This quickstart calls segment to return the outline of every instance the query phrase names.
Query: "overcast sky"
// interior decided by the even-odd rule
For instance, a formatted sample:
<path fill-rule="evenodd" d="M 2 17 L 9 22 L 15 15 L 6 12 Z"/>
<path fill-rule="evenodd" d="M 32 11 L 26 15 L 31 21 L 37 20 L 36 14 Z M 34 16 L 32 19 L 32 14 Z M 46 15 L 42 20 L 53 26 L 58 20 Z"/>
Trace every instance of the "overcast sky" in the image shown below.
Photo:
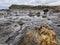
<path fill-rule="evenodd" d="M 32 5 L 53 5 L 51 6 L 56 5 L 60 5 L 60 0 L 0 0 L 0 9 L 5 9 L 9 7 L 10 5 L 15 4 L 19 4 L 20 5 L 22 4 L 29 5 L 27 4 Z"/>

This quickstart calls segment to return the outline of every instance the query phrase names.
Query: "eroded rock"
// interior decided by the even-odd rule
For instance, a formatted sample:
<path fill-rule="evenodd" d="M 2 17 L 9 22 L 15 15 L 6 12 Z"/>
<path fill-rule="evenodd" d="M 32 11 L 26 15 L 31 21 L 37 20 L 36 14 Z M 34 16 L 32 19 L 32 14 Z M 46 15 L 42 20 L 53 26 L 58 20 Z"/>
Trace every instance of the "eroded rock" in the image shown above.
<path fill-rule="evenodd" d="M 56 34 L 53 29 L 52 29 L 49 27 L 45 25 L 41 25 L 43 26 L 40 26 L 32 28 L 27 29 L 27 31 L 24 36 L 23 36 L 19 42 L 19 44 L 17 45 L 59 45 L 57 39 L 56 38 Z"/>

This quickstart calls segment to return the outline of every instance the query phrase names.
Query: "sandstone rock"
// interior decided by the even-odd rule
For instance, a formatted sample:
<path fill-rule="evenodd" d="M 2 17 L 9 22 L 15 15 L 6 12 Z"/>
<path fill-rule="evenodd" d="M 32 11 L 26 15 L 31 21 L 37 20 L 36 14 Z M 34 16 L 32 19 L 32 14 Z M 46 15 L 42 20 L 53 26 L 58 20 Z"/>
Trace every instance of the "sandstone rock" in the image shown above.
<path fill-rule="evenodd" d="M 56 34 L 53 29 L 52 29 L 49 27 L 45 25 L 41 25 L 43 26 L 38 27 L 40 26 L 33 28 L 31 28 L 27 29 L 27 31 L 24 36 L 23 36 L 19 42 L 19 44 L 17 45 L 59 45 L 57 39 L 56 38 Z"/>

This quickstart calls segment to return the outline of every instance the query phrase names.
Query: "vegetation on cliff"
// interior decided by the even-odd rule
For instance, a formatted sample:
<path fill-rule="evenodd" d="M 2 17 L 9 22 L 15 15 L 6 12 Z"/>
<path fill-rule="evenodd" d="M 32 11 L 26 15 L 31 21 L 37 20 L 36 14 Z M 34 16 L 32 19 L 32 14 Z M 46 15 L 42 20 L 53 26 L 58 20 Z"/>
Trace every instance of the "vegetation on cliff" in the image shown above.
<path fill-rule="evenodd" d="M 60 6 L 48 6 L 40 5 L 36 6 L 30 5 L 13 5 L 15 4 L 12 5 L 8 8 L 13 9 L 40 9 L 47 8 L 52 9 L 59 8 L 60 10 Z"/>

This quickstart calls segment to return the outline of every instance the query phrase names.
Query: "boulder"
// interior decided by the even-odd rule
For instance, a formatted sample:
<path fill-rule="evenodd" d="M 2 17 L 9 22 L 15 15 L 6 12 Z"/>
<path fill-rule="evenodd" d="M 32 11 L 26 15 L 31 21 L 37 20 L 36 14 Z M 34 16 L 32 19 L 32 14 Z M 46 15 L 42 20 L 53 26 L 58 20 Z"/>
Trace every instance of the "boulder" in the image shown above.
<path fill-rule="evenodd" d="M 46 25 L 42 25 L 40 26 L 39 26 L 32 28 L 27 29 L 27 30 L 23 37 L 21 38 L 19 39 L 21 39 L 18 43 L 18 45 L 60 45 L 59 43 L 60 39 L 58 42 L 56 35 L 56 34 L 52 28 Z"/>

